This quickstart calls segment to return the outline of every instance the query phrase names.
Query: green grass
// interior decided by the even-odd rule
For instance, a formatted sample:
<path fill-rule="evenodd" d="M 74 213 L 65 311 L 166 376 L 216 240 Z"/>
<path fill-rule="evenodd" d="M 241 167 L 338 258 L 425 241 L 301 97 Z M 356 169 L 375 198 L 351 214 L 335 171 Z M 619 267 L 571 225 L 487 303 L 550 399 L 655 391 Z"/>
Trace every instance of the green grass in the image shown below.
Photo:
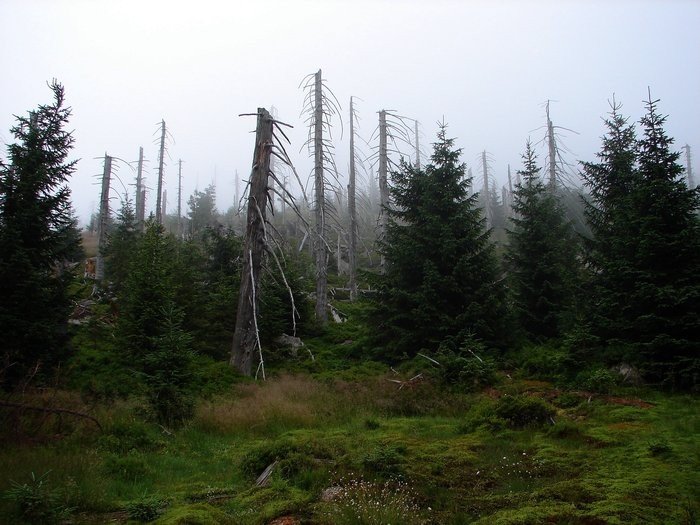
<path fill-rule="evenodd" d="M 310 524 L 558 524 L 696 523 L 700 512 L 700 402 L 696 396 L 670 395 L 641 388 L 616 391 L 616 397 L 556 389 L 551 383 L 523 378 L 510 379 L 503 373 L 495 387 L 476 393 L 463 392 L 457 387 L 443 388 L 430 379 L 402 388 L 392 380 L 407 379 L 428 362 L 415 361 L 392 372 L 386 365 L 362 361 L 360 350 L 366 332 L 352 321 L 307 338 L 315 360 L 301 351 L 295 360 L 269 368 L 272 377 L 266 382 L 241 381 L 216 364 L 202 361 L 195 417 L 177 431 L 151 423 L 137 390 L 122 400 L 124 383 L 99 345 L 85 341 L 68 384 L 76 391 L 28 391 L 21 402 L 42 406 L 57 406 L 95 415 L 103 426 L 103 433 L 89 419 L 0 411 L 0 523 L 23 523 L 17 487 L 26 484 L 25 492 L 58 511 L 71 510 L 73 523 L 136 523 L 147 516 L 162 524 L 209 523 L 262 525 L 288 514 Z M 90 369 L 107 365 L 101 377 L 111 382 L 109 392 L 97 380 L 87 391 L 76 386 L 93 375 Z M 255 487 L 256 477 L 272 462 L 277 462 L 268 487 Z M 39 491 L 31 488 L 32 473 L 46 482 Z M 531 411 L 532 417 L 518 417 L 524 411 Z M 361 307 L 348 306 L 354 316 Z"/>
<path fill-rule="evenodd" d="M 141 509 L 139 501 L 165 501 L 158 523 L 265 523 L 276 516 L 291 514 L 315 523 L 390 523 L 412 510 L 410 523 L 693 523 L 698 512 L 700 459 L 697 439 L 700 428 L 700 404 L 695 397 L 643 392 L 654 405 L 646 409 L 607 402 L 602 397 L 557 410 L 556 425 L 465 429 L 464 422 L 498 405 L 481 394 L 461 395 L 425 383 L 408 392 L 383 378 L 370 377 L 360 382 L 319 380 L 308 376 L 278 376 L 263 384 L 236 384 L 229 393 L 201 402 L 194 420 L 183 429 L 170 433 L 142 419 L 137 401 L 98 408 L 106 432 L 101 434 L 83 422 L 59 439 L 43 433 L 39 441 L 7 443 L 0 453 L 0 492 L 43 473 L 66 507 L 74 508 L 75 523 L 101 523 L 108 517 L 126 522 L 129 509 Z M 6 498 L 0 502 L 0 521 L 19 523 L 16 502 Z M 255 488 L 254 479 L 273 461 L 278 462 L 269 487 Z M 345 497 L 321 502 L 322 490 L 335 486 L 343 487 Z M 504 385 L 511 392 L 532 392 L 533 384 Z M 378 497 L 385 502 L 381 513 L 370 512 Z M 546 395 L 547 385 L 537 384 L 537 392 Z M 417 405 L 411 412 L 405 408 L 408 401 Z"/>

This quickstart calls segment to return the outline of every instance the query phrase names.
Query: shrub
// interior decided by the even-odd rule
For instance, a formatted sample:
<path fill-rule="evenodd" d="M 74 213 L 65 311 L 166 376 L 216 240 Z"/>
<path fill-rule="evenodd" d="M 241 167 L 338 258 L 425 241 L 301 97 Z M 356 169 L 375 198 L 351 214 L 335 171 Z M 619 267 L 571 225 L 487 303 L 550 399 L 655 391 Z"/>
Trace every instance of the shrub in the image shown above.
<path fill-rule="evenodd" d="M 368 471 L 382 476 L 391 477 L 400 476 L 403 472 L 403 453 L 406 451 L 399 447 L 380 444 L 365 454 L 362 460 L 363 467 Z"/>
<path fill-rule="evenodd" d="M 62 498 L 59 490 L 49 488 L 48 477 L 49 471 L 38 477 L 32 472 L 28 483 L 21 484 L 11 481 L 12 487 L 4 493 L 4 497 L 17 505 L 20 518 L 30 524 L 49 524 L 58 523 L 66 519 L 71 513 L 73 509 L 67 507 L 61 502 Z"/>
<path fill-rule="evenodd" d="M 142 522 L 149 522 L 158 518 L 165 510 L 168 504 L 167 500 L 151 495 L 144 494 L 141 498 L 126 505 L 126 510 L 130 519 Z"/>
<path fill-rule="evenodd" d="M 602 393 L 610 393 L 611 391 L 617 383 L 617 376 L 612 372 L 606 368 L 601 367 L 583 371 L 576 377 L 576 384 L 585 389 L 593 392 Z"/>
<path fill-rule="evenodd" d="M 500 399 L 497 403 L 495 409 L 495 415 L 500 418 L 506 421 L 511 428 L 521 428 L 539 425 L 546 423 L 556 412 L 552 406 L 541 399 L 535 397 L 525 396 L 507 396 Z"/>

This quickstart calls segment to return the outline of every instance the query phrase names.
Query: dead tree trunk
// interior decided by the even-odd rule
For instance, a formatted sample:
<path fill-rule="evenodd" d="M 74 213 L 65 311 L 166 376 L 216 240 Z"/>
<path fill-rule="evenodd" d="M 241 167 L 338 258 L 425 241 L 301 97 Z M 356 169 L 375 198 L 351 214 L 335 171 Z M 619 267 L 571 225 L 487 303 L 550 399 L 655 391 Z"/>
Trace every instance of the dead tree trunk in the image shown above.
<path fill-rule="evenodd" d="M 415 131 L 414 129 L 415 135 L 415 158 L 416 156 L 415 165 L 418 170 L 422 169 L 421 168 L 420 154 L 419 139 L 419 130 L 418 128 L 419 124 L 416 119 L 414 122 Z"/>
<path fill-rule="evenodd" d="M 103 281 L 105 272 L 104 267 L 104 254 L 106 250 L 107 240 L 107 227 L 109 212 L 109 197 L 112 161 L 112 157 L 105 153 L 104 161 L 104 165 L 101 189 L 100 207 L 98 229 L 98 251 L 96 259 L 95 272 L 95 278 L 98 283 Z"/>
<path fill-rule="evenodd" d="M 380 203 L 380 232 L 379 239 L 384 240 L 386 235 L 388 223 L 388 215 L 387 211 L 389 206 L 388 173 L 387 125 L 386 118 L 387 112 L 383 110 L 379 112 L 379 137 L 380 141 L 379 150 L 379 181 Z M 385 259 L 382 254 L 380 262 L 380 267 L 381 273 L 384 273 L 385 267 Z"/>
<path fill-rule="evenodd" d="M 485 149 L 482 153 L 483 177 L 484 177 L 483 194 L 482 200 L 484 208 L 484 214 L 486 219 L 486 223 L 487 229 L 491 227 L 493 223 L 493 216 L 491 208 L 490 195 L 490 191 L 487 161 Z"/>
<path fill-rule="evenodd" d="M 320 69 L 315 76 L 315 84 L 314 93 L 315 97 L 314 112 L 314 158 L 315 202 L 316 206 L 315 215 L 316 236 L 315 241 L 316 285 L 316 298 L 315 313 L 317 321 L 322 325 L 327 322 L 327 275 L 328 251 L 325 237 L 326 223 L 325 211 L 326 211 L 323 157 L 323 117 L 322 73 Z"/>
<path fill-rule="evenodd" d="M 350 297 L 351 301 L 357 300 L 357 292 L 356 263 L 357 237 L 356 193 L 356 177 L 354 131 L 354 113 L 353 100 L 351 96 L 350 101 L 350 167 L 348 191 L 349 234 L 348 258 L 349 266 L 349 281 Z"/>
<path fill-rule="evenodd" d="M 244 258 L 240 286 L 237 312 L 230 364 L 243 374 L 249 376 L 261 369 L 264 377 L 264 367 L 257 323 L 257 314 L 259 302 L 260 274 L 265 246 L 265 218 L 268 195 L 268 179 L 273 132 L 273 120 L 266 109 L 258 108 L 256 139 L 248 199 L 246 231 L 244 246 Z"/>
<path fill-rule="evenodd" d="M 691 147 L 688 143 L 683 147 L 686 151 L 686 168 L 687 182 L 688 188 L 693 189 L 695 188 L 695 183 L 692 168 L 691 151 Z"/>
<path fill-rule="evenodd" d="M 549 109 L 549 100 L 546 105 L 547 127 L 548 157 L 549 159 L 549 188 L 552 193 L 554 191 L 556 183 L 556 147 L 553 123 L 550 118 Z"/>
<path fill-rule="evenodd" d="M 142 193 L 144 192 L 143 183 L 143 148 L 139 147 L 139 158 L 137 168 L 136 188 L 135 203 L 135 217 L 138 230 L 142 231 L 144 220 L 144 211 L 142 205 Z"/>
<path fill-rule="evenodd" d="M 165 147 L 166 127 L 164 120 L 161 120 L 161 133 L 159 155 L 158 180 L 157 185 L 156 221 L 160 226 L 163 222 L 163 216 L 161 202 L 162 194 L 164 162 Z"/>
<path fill-rule="evenodd" d="M 182 239 L 183 235 L 182 218 L 181 212 L 182 194 L 182 161 L 181 158 L 178 162 L 178 192 L 177 215 L 177 237 Z"/>

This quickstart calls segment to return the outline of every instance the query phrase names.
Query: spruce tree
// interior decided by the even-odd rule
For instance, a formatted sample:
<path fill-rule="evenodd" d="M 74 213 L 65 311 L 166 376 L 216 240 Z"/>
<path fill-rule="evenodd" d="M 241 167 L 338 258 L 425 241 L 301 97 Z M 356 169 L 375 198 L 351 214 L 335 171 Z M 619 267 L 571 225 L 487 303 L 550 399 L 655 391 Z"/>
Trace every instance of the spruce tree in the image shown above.
<path fill-rule="evenodd" d="M 107 235 L 108 241 L 105 255 L 106 259 L 105 269 L 107 278 L 117 292 L 123 287 L 129 272 L 129 267 L 137 247 L 137 242 L 141 234 L 137 226 L 134 208 L 127 195 L 123 201 L 115 222 Z"/>
<path fill-rule="evenodd" d="M 648 376 L 653 380 L 669 382 L 673 386 L 700 386 L 700 224 L 697 213 L 700 208 L 700 192 L 686 186 L 683 167 L 678 163 L 680 153 L 671 151 L 674 140 L 666 135 L 664 128 L 666 117 L 658 114 L 658 101 L 650 99 L 645 103 L 646 111 L 640 122 L 643 134 L 637 145 L 639 187 L 633 194 L 638 215 L 636 229 L 638 233 L 634 257 L 635 281 L 629 297 L 631 305 L 629 312 L 632 330 Z"/>
<path fill-rule="evenodd" d="M 440 344 L 473 336 L 490 345 L 502 343 L 505 337 L 503 288 L 494 251 L 481 210 L 477 207 L 478 195 L 469 195 L 471 180 L 466 173 L 465 165 L 459 161 L 461 150 L 454 148 L 454 140 L 446 137 L 446 128 L 441 126 L 430 162 L 423 170 L 403 162 L 399 170 L 391 174 L 392 185 L 391 190 L 392 205 L 383 211 L 388 214 L 387 234 L 380 247 L 386 261 L 386 273 L 379 277 L 379 301 L 374 317 L 387 357 L 397 357 L 436 350 Z"/>
<path fill-rule="evenodd" d="M 506 254 L 510 275 L 516 313 L 521 328 L 528 337 L 535 340 L 543 340 L 560 336 L 566 328 L 566 321 L 570 316 L 575 294 L 576 259 L 577 249 L 571 225 L 566 221 L 564 211 L 557 198 L 545 185 L 540 177 L 535 154 L 528 139 L 523 157 L 524 168 L 518 172 L 523 182 L 516 186 L 513 208 L 515 215 L 512 219 L 512 228 L 507 231 L 509 241 Z"/>
<path fill-rule="evenodd" d="M 192 336 L 182 327 L 183 315 L 175 300 L 178 289 L 176 278 L 176 249 L 172 238 L 166 236 L 161 225 L 149 220 L 142 238 L 140 239 L 124 286 L 119 297 L 120 313 L 117 329 L 117 338 L 121 355 L 132 369 L 136 370 L 143 382 L 151 407 L 159 421 L 171 425 L 181 422 L 191 415 L 192 401 L 189 392 L 192 379 L 192 363 L 194 355 L 192 351 Z"/>
<path fill-rule="evenodd" d="M 700 295 L 700 230 L 696 213 L 700 204 L 698 192 L 687 188 L 682 179 L 683 168 L 677 163 L 679 155 L 669 150 L 673 142 L 663 130 L 665 119 L 657 113 L 657 100 L 647 103 L 647 113 L 641 121 L 644 137 L 637 141 L 634 129 L 619 112 L 620 105 L 613 104 L 598 163 L 584 163 L 584 178 L 592 196 L 586 211 L 593 237 L 587 244 L 591 283 L 590 320 L 593 334 L 598 337 L 606 359 L 627 359 L 640 366 L 650 380 L 675 386 L 697 386 L 700 369 L 698 357 L 700 325 L 698 302 Z"/>
<path fill-rule="evenodd" d="M 80 241 L 70 203 L 70 192 L 67 183 L 77 161 L 66 160 L 74 143 L 71 132 L 65 130 L 72 110 L 64 106 L 64 88 L 54 80 L 50 85 L 55 101 L 49 105 L 42 105 L 26 117 L 17 117 L 17 125 L 10 130 L 16 141 L 8 145 L 8 163 L 0 162 L 0 332 L 2 336 L 2 368 L 5 372 L 5 385 L 10 386 L 26 375 L 29 369 L 38 366 L 45 371 L 67 356 L 67 322 L 70 310 L 67 286 L 70 276 L 66 263 L 81 257 Z"/>

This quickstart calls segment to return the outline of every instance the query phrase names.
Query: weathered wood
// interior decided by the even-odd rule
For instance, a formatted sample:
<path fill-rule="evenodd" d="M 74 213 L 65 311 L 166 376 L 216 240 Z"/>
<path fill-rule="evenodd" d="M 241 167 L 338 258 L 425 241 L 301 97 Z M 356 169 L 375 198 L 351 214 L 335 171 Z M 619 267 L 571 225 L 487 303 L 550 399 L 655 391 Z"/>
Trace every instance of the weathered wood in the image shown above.
<path fill-rule="evenodd" d="M 164 161 L 165 147 L 166 125 L 163 119 L 161 122 L 161 133 L 159 153 L 159 162 L 158 173 L 157 192 L 156 215 L 156 223 L 160 225 L 163 221 L 163 216 L 161 202 L 163 188 L 163 179 Z"/>
<path fill-rule="evenodd" d="M 316 298 L 315 313 L 317 321 L 322 325 L 327 322 L 327 277 L 328 251 L 326 239 L 326 207 L 323 156 L 323 120 L 324 116 L 323 107 L 322 78 L 322 72 L 320 69 L 315 75 L 314 98 L 314 160 L 315 206 L 315 234 L 314 245 L 316 272 Z"/>
<path fill-rule="evenodd" d="M 98 228 L 98 251 L 96 261 L 95 278 L 98 283 L 104 280 L 105 273 L 104 264 L 104 256 L 107 246 L 107 227 L 109 212 L 109 196 L 111 175 L 112 163 L 112 157 L 105 153 L 101 190 L 100 206 Z"/>
<path fill-rule="evenodd" d="M 269 164 L 273 132 L 273 120 L 266 109 L 259 107 L 253 162 L 248 199 L 246 231 L 244 246 L 244 257 L 239 294 L 237 314 L 230 363 L 244 375 L 251 376 L 261 363 L 260 353 L 255 350 L 259 345 L 256 316 L 259 298 L 255 292 L 259 289 L 260 274 L 265 246 L 265 212 L 267 205 Z"/>
<path fill-rule="evenodd" d="M 256 487 L 261 487 L 269 485 L 271 476 L 277 464 L 277 461 L 275 461 L 266 468 L 263 472 L 257 479 L 255 483 Z"/>

